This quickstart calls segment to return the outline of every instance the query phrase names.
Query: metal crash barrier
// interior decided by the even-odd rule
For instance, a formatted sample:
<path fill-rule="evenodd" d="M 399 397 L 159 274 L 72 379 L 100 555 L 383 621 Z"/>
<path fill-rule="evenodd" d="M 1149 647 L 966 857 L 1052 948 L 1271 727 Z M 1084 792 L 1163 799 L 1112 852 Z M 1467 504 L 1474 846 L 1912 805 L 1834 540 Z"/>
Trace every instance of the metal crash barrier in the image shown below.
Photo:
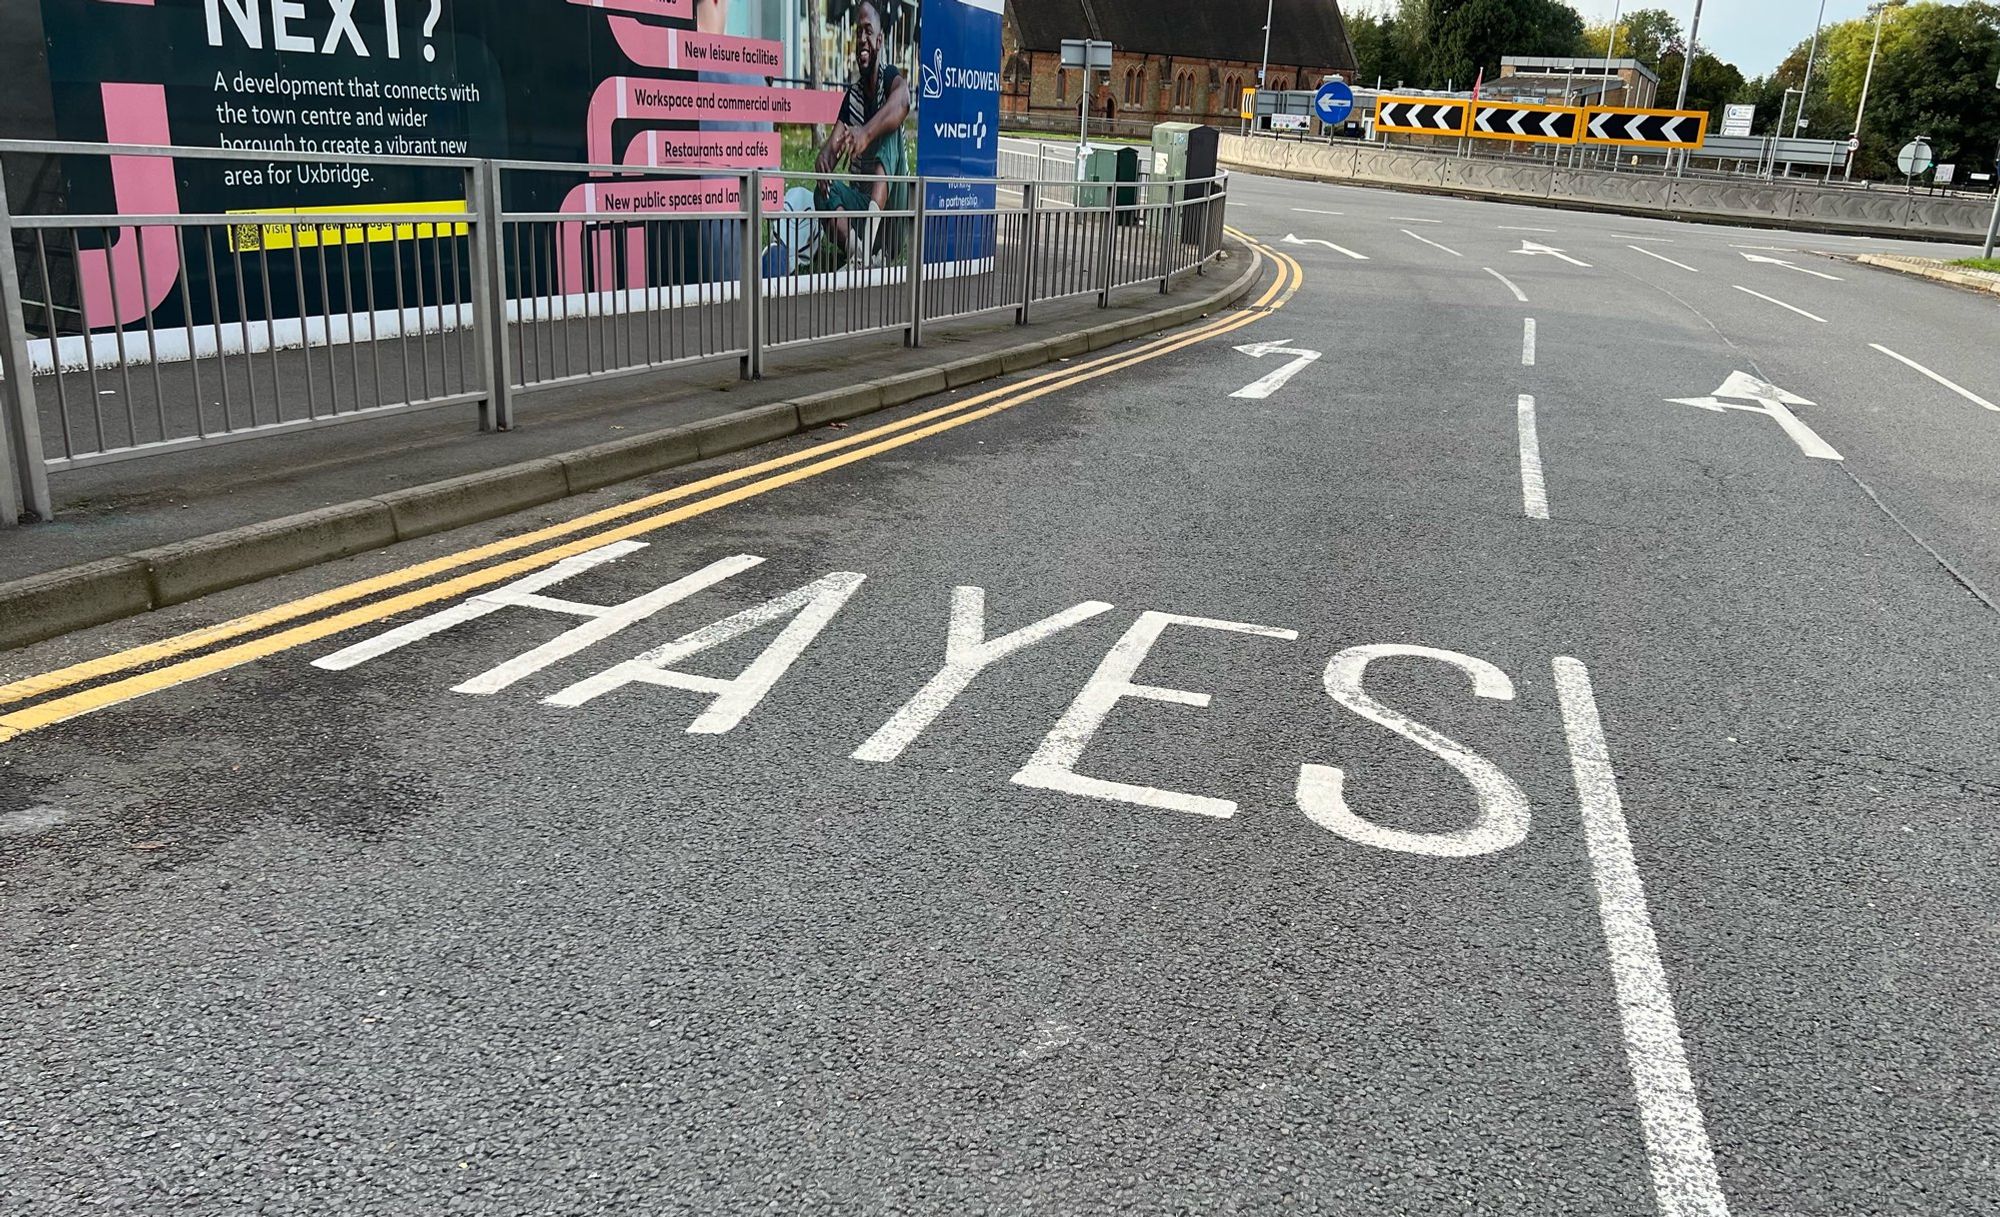
<path fill-rule="evenodd" d="M 1155 283 L 1161 291 L 1220 252 L 1226 180 L 1158 181 L 1082 198 L 1073 175 L 1016 179 L 872 178 L 863 183 L 828 174 L 471 159 L 355 157 L 129 145 L 0 140 L 0 159 L 40 157 L 34 179 L 92 184 L 83 197 L 110 196 L 134 175 L 158 180 L 284 170 L 299 178 L 362 167 L 395 180 L 411 204 L 210 213 L 18 213 L 0 193 L 0 524 L 54 516 L 49 477 L 69 469 L 427 409 L 469 407 L 482 431 L 513 428 L 518 397 L 537 389 L 732 358 L 745 378 L 761 377 L 766 352 L 825 340 L 898 331 L 919 346 L 927 323 L 1010 309 L 1025 324 L 1036 304 Z"/>

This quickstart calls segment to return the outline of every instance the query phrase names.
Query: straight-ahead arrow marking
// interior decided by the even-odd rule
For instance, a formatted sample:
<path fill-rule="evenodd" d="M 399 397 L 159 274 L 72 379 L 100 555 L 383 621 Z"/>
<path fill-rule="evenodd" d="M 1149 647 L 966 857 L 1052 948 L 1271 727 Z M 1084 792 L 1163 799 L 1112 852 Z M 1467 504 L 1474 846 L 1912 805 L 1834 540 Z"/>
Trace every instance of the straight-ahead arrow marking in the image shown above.
<path fill-rule="evenodd" d="M 1297 245 L 1305 245 L 1312 244 L 1321 245 L 1355 260 L 1369 260 L 1366 256 L 1326 240 L 1314 238 L 1302 238 L 1289 233 L 1282 239 L 1282 243 Z"/>
<path fill-rule="evenodd" d="M 1775 265 L 1831 281 L 1843 281 L 1841 277 L 1796 265 L 1784 260 L 1743 252 L 1742 256 L 1751 262 Z"/>

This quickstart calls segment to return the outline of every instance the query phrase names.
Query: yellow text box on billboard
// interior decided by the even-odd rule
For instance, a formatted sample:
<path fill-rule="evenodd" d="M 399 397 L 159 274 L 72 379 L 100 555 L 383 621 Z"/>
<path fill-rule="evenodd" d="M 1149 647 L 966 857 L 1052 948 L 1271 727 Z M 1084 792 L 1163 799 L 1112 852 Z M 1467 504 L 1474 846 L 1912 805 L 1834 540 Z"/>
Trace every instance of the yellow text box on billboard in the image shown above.
<path fill-rule="evenodd" d="M 1704 141 L 1709 116 L 1707 111 L 1695 111 L 1609 107 L 1590 107 L 1587 112 L 1581 139 L 1585 143 L 1685 149 L 1700 147 Z"/>
<path fill-rule="evenodd" d="M 1576 107 L 1495 101 L 1473 103 L 1471 121 L 1467 134 L 1474 138 L 1543 143 L 1572 144 L 1577 142 L 1583 125 L 1585 110 Z"/>
<path fill-rule="evenodd" d="M 1378 97 L 1374 118 L 1374 128 L 1377 132 L 1453 136 L 1464 134 L 1468 119 L 1469 103 L 1462 99 L 1384 95 Z"/>
<path fill-rule="evenodd" d="M 302 218 L 298 224 L 266 222 L 232 226 L 232 247 L 238 252 L 359 244 L 432 237 L 438 235 L 466 235 L 469 224 L 421 222 L 395 223 L 392 217 L 398 214 L 447 214 L 468 212 L 466 199 L 442 201 L 289 208 L 278 211 L 267 209 L 236 209 L 226 214 L 259 216 L 296 215 Z M 311 215 L 379 214 L 389 218 L 382 222 L 326 224 L 311 224 Z"/>

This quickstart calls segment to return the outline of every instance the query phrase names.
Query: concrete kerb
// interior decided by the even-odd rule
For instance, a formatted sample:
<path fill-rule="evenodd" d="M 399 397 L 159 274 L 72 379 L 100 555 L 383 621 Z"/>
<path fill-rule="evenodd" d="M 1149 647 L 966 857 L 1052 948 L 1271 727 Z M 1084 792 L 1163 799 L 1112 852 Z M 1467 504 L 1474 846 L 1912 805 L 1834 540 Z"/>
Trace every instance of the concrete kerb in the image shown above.
<path fill-rule="evenodd" d="M 0 586 L 0 649 L 19 647 L 35 641 L 145 612 L 154 607 L 146 564 L 134 557 L 122 556 L 32 576 Z"/>
<path fill-rule="evenodd" d="M 472 523 L 785 437 L 810 429 L 1172 328 L 1235 304 L 1250 291 L 1261 268 L 1256 259 L 1244 259 L 1244 268 L 1230 283 L 1201 299 L 1155 312 L 845 388 L 469 475 L 392 492 L 0 584 L 0 650 L 10 649 L 299 569 Z"/>
<path fill-rule="evenodd" d="M 1852 257 L 1855 262 L 1881 269 L 1992 294 L 2000 294 L 2000 281 L 1991 277 L 1925 264 L 1922 260 L 1890 255 L 1863 254 Z"/>

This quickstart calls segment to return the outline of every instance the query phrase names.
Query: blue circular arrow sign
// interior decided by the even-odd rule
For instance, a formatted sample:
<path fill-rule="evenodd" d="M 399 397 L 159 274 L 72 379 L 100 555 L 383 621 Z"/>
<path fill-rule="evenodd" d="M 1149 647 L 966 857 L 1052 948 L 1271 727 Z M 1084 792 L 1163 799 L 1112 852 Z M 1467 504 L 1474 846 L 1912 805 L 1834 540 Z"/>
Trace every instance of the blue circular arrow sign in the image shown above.
<path fill-rule="evenodd" d="M 1315 114 L 1323 124 L 1332 125 L 1344 122 L 1353 111 L 1355 99 L 1352 89 L 1345 82 L 1334 80 L 1324 83 L 1316 92 L 1312 101 Z"/>

